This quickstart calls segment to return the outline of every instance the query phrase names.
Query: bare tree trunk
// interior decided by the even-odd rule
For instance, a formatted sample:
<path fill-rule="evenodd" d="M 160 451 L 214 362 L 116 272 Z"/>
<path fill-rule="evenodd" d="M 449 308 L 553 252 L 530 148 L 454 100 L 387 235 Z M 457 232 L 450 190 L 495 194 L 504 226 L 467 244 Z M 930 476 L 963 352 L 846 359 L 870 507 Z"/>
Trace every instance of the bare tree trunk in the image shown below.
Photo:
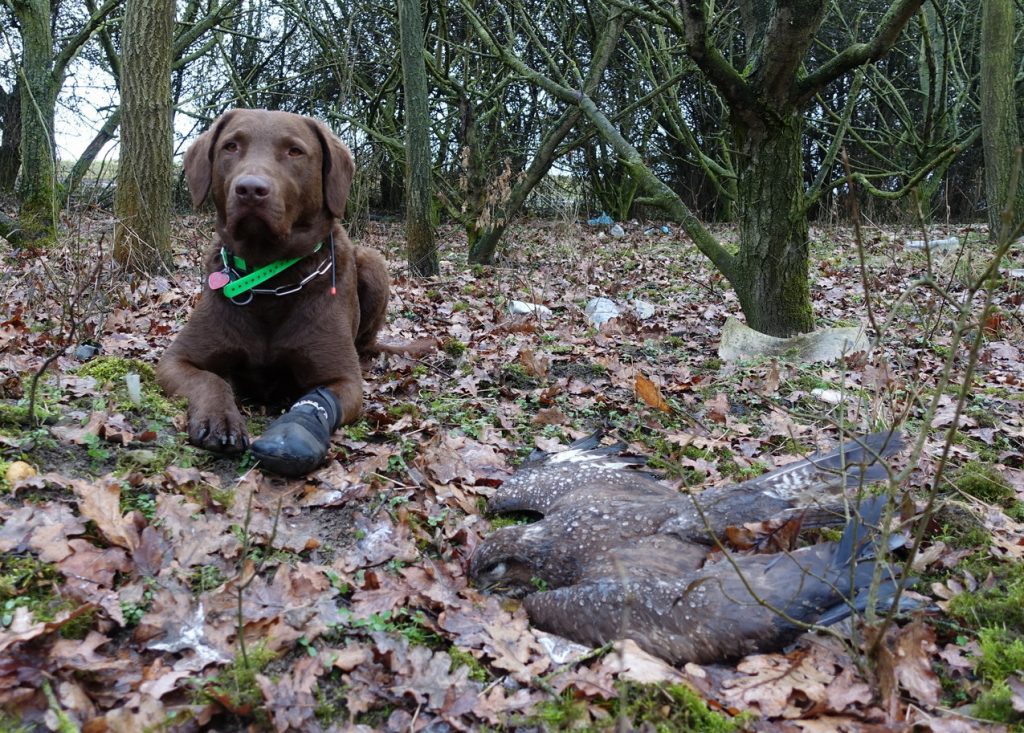
<path fill-rule="evenodd" d="M 0 89 L 0 121 L 3 125 L 0 129 L 0 192 L 13 192 L 20 164 L 21 114 L 20 106 L 21 88 L 20 82 L 15 82 L 10 92 Z"/>
<path fill-rule="evenodd" d="M 981 111 L 987 208 L 990 236 L 995 242 L 1003 226 L 1012 226 L 1024 218 L 1024 176 L 1019 176 L 1016 192 L 1010 190 L 1016 159 L 1015 150 L 1021 143 L 1016 113 L 1016 100 L 1014 92 L 1014 48 L 1015 12 L 1013 0 L 982 0 L 980 72 Z M 999 216 L 1008 205 L 1012 214 L 1012 221 L 1002 222 Z"/>
<path fill-rule="evenodd" d="M 20 27 L 23 47 L 22 70 L 24 75 L 21 97 L 21 168 L 16 188 L 20 205 L 19 214 L 20 235 L 28 240 L 52 236 L 56 230 L 57 204 L 53 126 L 57 98 L 61 84 L 61 78 L 53 73 L 54 50 L 51 29 L 50 0 L 17 0 L 13 5 Z"/>
<path fill-rule="evenodd" d="M 738 203 L 739 247 L 734 260 L 732 272 L 726 273 L 737 294 L 748 325 L 755 330 L 769 334 L 789 334 L 814 330 L 814 316 L 810 297 L 808 223 L 803 186 L 801 141 L 803 129 L 802 114 L 795 110 L 768 128 L 747 129 L 736 123 L 734 133 L 738 143 L 736 156 Z"/>
<path fill-rule="evenodd" d="M 175 0 L 128 0 L 124 22 L 123 41 L 121 149 L 115 207 L 117 226 L 115 230 L 114 257 L 117 262 L 137 271 L 152 273 L 171 261 L 170 230 L 173 173 L 172 160 L 171 98 L 170 84 Z"/>
<path fill-rule="evenodd" d="M 77 191 L 86 174 L 95 160 L 106 144 L 113 140 L 122 117 L 122 108 L 119 106 L 112 112 L 103 125 L 90 142 L 65 178 L 63 184 L 65 202 L 69 200 Z"/>
<path fill-rule="evenodd" d="M 423 33 L 420 0 L 398 0 L 406 128 L 406 218 L 407 260 L 412 276 L 430 276 L 439 273 L 439 264 L 431 218 L 432 160 L 429 135 L 430 127 L 426 68 L 423 56 Z"/>

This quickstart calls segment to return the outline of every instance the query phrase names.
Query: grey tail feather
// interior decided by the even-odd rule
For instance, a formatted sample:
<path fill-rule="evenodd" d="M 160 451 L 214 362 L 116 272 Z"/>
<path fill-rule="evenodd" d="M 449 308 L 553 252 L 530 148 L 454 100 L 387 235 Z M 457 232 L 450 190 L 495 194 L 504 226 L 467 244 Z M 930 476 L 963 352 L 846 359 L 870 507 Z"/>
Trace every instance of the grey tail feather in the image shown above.
<path fill-rule="evenodd" d="M 883 495 L 864 499 L 860 504 L 857 514 L 850 519 L 833 553 L 828 574 L 838 589 L 853 584 L 848 590 L 843 591 L 844 600 L 824 611 L 816 622 L 821 625 L 829 625 L 844 619 L 854 611 L 865 611 L 869 601 L 869 588 L 875 571 L 877 542 L 874 537 L 888 498 Z M 895 597 L 899 573 L 893 568 L 886 566 L 883 570 L 883 579 L 878 589 L 875 601 L 878 608 L 887 608 Z M 890 548 L 901 546 L 901 537 L 889 542 Z M 854 561 L 858 563 L 851 576 L 850 566 Z M 906 605 L 901 601 L 901 609 Z"/>
<path fill-rule="evenodd" d="M 861 587 L 851 601 L 845 601 L 835 605 L 828 609 L 814 622 L 822 626 L 828 626 L 839 622 L 850 616 L 854 612 L 863 613 L 867 608 L 870 600 L 869 587 Z M 876 611 L 885 612 L 891 608 L 898 586 L 898 578 L 891 577 L 883 579 L 879 585 L 875 598 Z M 920 600 L 902 595 L 898 603 L 898 612 L 909 612 L 919 609 L 922 604 Z"/>
<path fill-rule="evenodd" d="M 850 478 L 867 481 L 879 480 L 887 476 L 886 467 L 881 459 L 894 454 L 903 448 L 903 437 L 901 431 L 883 431 L 850 439 L 829 453 L 812 455 L 806 460 L 820 470 L 840 472 L 846 469 L 851 471 Z"/>
<path fill-rule="evenodd" d="M 888 501 L 888 496 L 880 495 L 866 498 L 862 500 L 854 516 L 849 520 L 835 549 L 830 565 L 835 569 L 845 568 L 859 556 L 864 548 L 871 545 L 867 540 L 871 534 L 875 532 L 883 511 Z"/>
<path fill-rule="evenodd" d="M 568 446 L 568 449 L 589 450 L 593 450 L 598 448 L 605 433 L 604 428 L 598 428 L 588 436 L 575 441 Z M 535 449 L 527 457 L 519 467 L 522 468 L 539 464 L 547 460 L 553 454 L 549 452 Z M 621 450 L 624 445 L 617 442 L 618 449 Z"/>

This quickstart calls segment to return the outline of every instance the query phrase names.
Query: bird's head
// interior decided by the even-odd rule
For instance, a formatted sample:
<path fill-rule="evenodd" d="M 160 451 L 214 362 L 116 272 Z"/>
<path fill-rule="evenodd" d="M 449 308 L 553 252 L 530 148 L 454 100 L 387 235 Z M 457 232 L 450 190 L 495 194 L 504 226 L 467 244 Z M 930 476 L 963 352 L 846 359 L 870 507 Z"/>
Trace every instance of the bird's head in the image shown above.
<path fill-rule="evenodd" d="M 522 597 L 537 589 L 536 578 L 538 568 L 527 553 L 520 552 L 514 534 L 499 530 L 480 545 L 470 560 L 469 575 L 473 583 L 482 590 L 514 597 Z"/>

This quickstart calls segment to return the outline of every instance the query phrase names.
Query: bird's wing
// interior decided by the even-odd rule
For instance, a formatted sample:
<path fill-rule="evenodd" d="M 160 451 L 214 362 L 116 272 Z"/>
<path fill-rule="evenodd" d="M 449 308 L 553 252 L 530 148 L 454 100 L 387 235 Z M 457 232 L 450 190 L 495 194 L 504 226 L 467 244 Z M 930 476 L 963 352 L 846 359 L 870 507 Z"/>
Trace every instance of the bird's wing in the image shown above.
<path fill-rule="evenodd" d="M 649 474 L 631 467 L 636 465 L 629 458 L 574 450 L 556 454 L 547 461 L 518 470 L 497 490 L 488 503 L 489 513 L 525 511 L 547 514 L 563 504 L 573 504 L 583 502 L 600 503 L 605 496 L 618 495 L 644 497 L 678 498 L 678 493 L 659 483 Z"/>
<path fill-rule="evenodd" d="M 850 439 L 833 451 L 814 454 L 805 459 L 788 464 L 743 483 L 711 489 L 692 496 L 696 506 L 686 506 L 664 523 L 659 531 L 692 539 L 707 538 L 709 530 L 717 536 L 728 526 L 772 518 L 796 507 L 810 511 L 820 511 L 823 519 L 830 512 L 844 513 L 843 500 L 844 489 L 885 478 L 889 472 L 884 459 L 903 448 L 902 435 L 898 432 L 881 432 Z M 816 524 L 827 523 L 819 519 Z"/>
<path fill-rule="evenodd" d="M 720 560 L 701 569 L 679 572 L 679 546 L 668 544 L 637 553 L 627 548 L 612 551 L 604 564 L 588 570 L 576 585 L 530 595 L 523 601 L 533 623 L 542 629 L 595 646 L 619 638 L 633 638 L 644 650 L 673 662 L 717 662 L 754 652 L 778 649 L 798 634 L 802 623 L 813 623 L 823 613 L 850 598 L 871 582 L 875 560 L 863 559 L 851 566 L 862 553 L 868 533 L 885 499 L 877 498 L 868 502 L 864 518 L 850 521 L 839 543 L 826 543 L 785 554 L 741 556 Z"/>

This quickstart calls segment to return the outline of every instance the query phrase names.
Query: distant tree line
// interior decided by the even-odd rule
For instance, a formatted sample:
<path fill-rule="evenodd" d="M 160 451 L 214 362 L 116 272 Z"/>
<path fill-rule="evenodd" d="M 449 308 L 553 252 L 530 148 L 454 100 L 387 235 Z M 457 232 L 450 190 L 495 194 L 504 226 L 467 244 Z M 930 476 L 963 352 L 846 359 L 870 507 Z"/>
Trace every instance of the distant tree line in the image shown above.
<path fill-rule="evenodd" d="M 846 218 L 850 196 L 875 221 L 930 219 L 998 222 L 993 214 L 1015 195 L 1020 219 L 1021 188 L 1008 192 L 1024 97 L 1021 6 L 1008 0 L 971 0 L 548 0 L 427 0 L 419 4 L 428 116 L 410 116 L 410 76 L 403 73 L 402 30 L 412 5 L 353 0 L 178 0 L 171 41 L 170 92 L 177 130 L 202 128 L 226 108 L 241 106 L 288 110 L 324 118 L 350 143 L 359 169 L 348 214 L 357 226 L 370 210 L 392 212 L 406 207 L 408 180 L 430 189 L 428 218 L 457 221 L 466 233 L 468 259 L 487 264 L 499 253 L 505 226 L 542 190 L 582 215 L 604 211 L 618 220 L 639 216 L 675 220 L 736 288 L 750 324 L 776 335 L 806 330 L 812 325 L 807 283 L 807 220 Z M 100 145 L 118 134 L 125 110 L 112 100 L 94 147 L 60 176 L 53 160 L 53 110 L 69 71 L 89 67 L 105 70 L 111 100 L 122 99 L 129 0 L 0 0 L 0 119 L 0 191 L 17 197 L 0 215 L 0 235 L 12 241 L 53 233 L 57 208 L 74 195 Z M 428 140 L 431 175 L 407 178 L 407 140 Z M 741 236 L 738 251 L 724 249 L 700 224 L 708 220 L 736 222 Z M 997 179 L 986 179 L 986 158 L 1002 161 Z M 146 39 L 142 47 L 160 48 L 160 39 Z M 418 118 L 430 129 L 410 130 Z"/>

